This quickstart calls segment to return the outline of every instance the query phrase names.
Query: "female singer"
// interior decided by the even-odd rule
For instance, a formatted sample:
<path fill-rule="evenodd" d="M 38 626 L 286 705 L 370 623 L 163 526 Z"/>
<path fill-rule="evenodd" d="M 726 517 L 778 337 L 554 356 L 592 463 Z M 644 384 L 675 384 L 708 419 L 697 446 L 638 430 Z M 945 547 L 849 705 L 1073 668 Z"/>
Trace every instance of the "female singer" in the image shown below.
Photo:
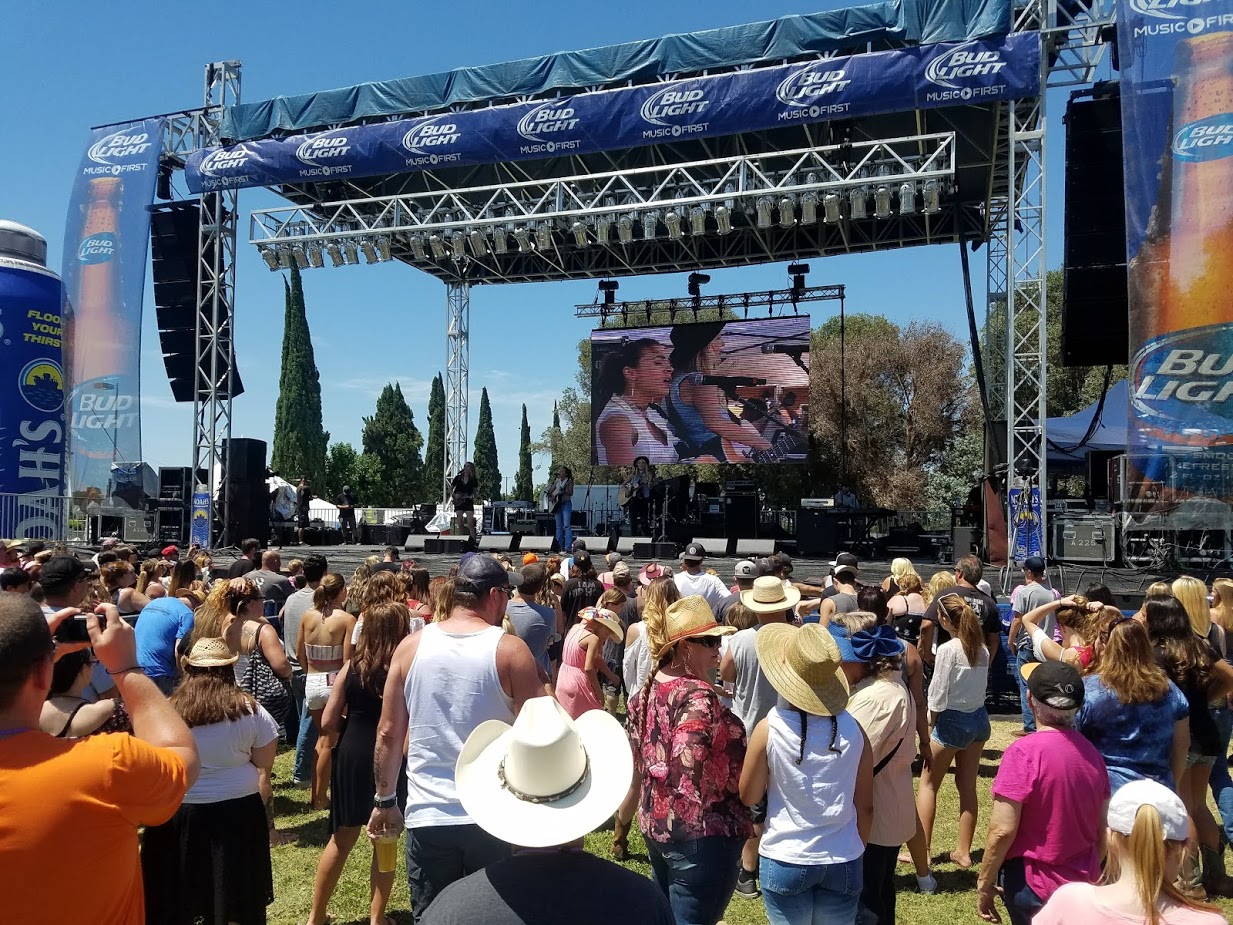
<path fill-rule="evenodd" d="M 454 505 L 455 517 L 455 530 L 460 532 L 464 525 L 468 535 L 474 545 L 477 541 L 474 500 L 478 490 L 478 482 L 473 461 L 466 461 L 462 470 L 451 482 L 451 497 Z"/>
<path fill-rule="evenodd" d="M 633 536 L 644 536 L 649 534 L 649 516 L 651 504 L 651 495 L 654 475 L 646 455 L 640 455 L 634 459 L 634 470 L 623 486 L 630 493 L 627 507 Z"/>
<path fill-rule="evenodd" d="M 572 500 L 574 485 L 571 468 L 563 465 L 558 468 L 555 482 L 549 487 L 548 496 L 555 519 L 555 539 L 559 549 L 563 555 L 572 550 Z"/>
<path fill-rule="evenodd" d="M 651 338 L 642 338 L 626 343 L 602 360 L 596 381 L 599 413 L 595 423 L 597 455 L 599 465 L 632 465 L 638 456 L 644 456 L 651 462 L 676 462 L 677 458 L 674 435 L 661 411 L 653 404 L 667 397 L 672 378 L 667 347 Z"/>

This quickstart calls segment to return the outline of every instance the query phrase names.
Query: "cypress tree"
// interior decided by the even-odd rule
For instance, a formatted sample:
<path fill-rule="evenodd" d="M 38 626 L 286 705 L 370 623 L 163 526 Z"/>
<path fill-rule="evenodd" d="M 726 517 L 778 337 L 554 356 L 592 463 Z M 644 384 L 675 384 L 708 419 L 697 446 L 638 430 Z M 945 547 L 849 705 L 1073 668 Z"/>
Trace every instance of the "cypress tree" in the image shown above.
<path fill-rule="evenodd" d="M 363 454 L 357 466 L 362 470 L 368 467 L 378 473 L 369 504 L 395 507 L 415 503 L 421 496 L 423 469 L 421 454 L 423 439 L 414 422 L 413 414 L 403 395 L 399 383 L 386 385 L 378 399 L 374 416 L 364 419 L 362 438 Z"/>
<path fill-rule="evenodd" d="M 325 490 L 327 447 L 330 435 L 323 430 L 320 380 L 307 321 L 300 272 L 292 263 L 289 284 L 285 281 L 285 315 L 279 389 L 276 405 L 271 467 L 293 483 L 302 475 L 307 476 L 318 493 Z"/>
<path fill-rule="evenodd" d="M 433 378 L 428 405 L 428 432 L 425 456 L 425 471 L 423 483 L 423 494 L 426 499 L 437 499 L 443 489 L 445 445 L 445 395 L 442 377 L 439 373 Z"/>
<path fill-rule="evenodd" d="M 488 393 L 485 387 L 481 393 L 481 398 L 478 423 L 474 446 L 474 460 L 478 485 L 478 499 L 489 500 L 500 500 L 501 474 L 499 469 L 496 442 Z"/>
<path fill-rule="evenodd" d="M 563 438 L 560 421 L 559 404 L 554 400 L 552 424 L 549 434 L 550 466 L 548 480 L 550 484 L 556 477 L 556 473 L 562 464 L 561 453 Z"/>
<path fill-rule="evenodd" d="M 526 404 L 522 404 L 522 414 L 519 453 L 519 464 L 514 487 L 512 500 L 530 502 L 534 500 L 531 441 L 531 434 L 528 421 Z"/>

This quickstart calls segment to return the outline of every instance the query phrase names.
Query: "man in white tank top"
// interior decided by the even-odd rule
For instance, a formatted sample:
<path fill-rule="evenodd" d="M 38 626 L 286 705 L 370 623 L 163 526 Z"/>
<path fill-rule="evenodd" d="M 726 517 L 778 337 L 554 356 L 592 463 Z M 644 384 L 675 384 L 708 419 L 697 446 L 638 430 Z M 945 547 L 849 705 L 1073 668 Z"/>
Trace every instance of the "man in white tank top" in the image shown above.
<path fill-rule="evenodd" d="M 386 684 L 374 761 L 376 792 L 368 831 L 373 835 L 397 833 L 405 821 L 396 797 L 403 742 L 407 741 L 406 859 L 414 919 L 418 924 L 434 897 L 449 884 L 510 854 L 509 846 L 483 831 L 467 816 L 456 794 L 454 774 L 461 747 L 474 728 L 491 719 L 511 724 L 525 700 L 544 694 L 534 659 L 524 641 L 500 628 L 513 586 L 521 583 L 521 573 L 509 573 L 492 557 L 470 553 L 463 558 L 456 581 L 454 609 L 448 617 L 403 640 L 393 656 Z"/>

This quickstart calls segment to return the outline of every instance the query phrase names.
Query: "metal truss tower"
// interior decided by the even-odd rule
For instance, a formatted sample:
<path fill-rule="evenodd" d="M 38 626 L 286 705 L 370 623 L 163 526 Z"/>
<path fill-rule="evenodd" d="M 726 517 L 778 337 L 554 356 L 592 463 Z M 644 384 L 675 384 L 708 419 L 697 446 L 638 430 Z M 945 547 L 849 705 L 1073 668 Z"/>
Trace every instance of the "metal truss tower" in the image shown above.
<path fill-rule="evenodd" d="M 445 384 L 445 448 L 442 493 L 443 503 L 449 502 L 451 481 L 467 460 L 468 446 L 470 285 L 464 278 L 447 284 L 447 350 Z"/>

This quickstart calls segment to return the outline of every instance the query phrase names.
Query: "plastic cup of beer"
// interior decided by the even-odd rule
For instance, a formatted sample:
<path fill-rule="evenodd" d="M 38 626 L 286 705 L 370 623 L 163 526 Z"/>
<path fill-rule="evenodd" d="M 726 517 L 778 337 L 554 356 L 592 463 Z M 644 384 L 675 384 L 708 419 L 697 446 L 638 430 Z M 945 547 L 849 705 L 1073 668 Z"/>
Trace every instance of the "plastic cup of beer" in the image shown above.
<path fill-rule="evenodd" d="M 378 873 L 392 873 L 396 869 L 398 846 L 398 837 L 396 833 L 385 832 L 373 839 L 374 851 L 376 855 Z"/>

